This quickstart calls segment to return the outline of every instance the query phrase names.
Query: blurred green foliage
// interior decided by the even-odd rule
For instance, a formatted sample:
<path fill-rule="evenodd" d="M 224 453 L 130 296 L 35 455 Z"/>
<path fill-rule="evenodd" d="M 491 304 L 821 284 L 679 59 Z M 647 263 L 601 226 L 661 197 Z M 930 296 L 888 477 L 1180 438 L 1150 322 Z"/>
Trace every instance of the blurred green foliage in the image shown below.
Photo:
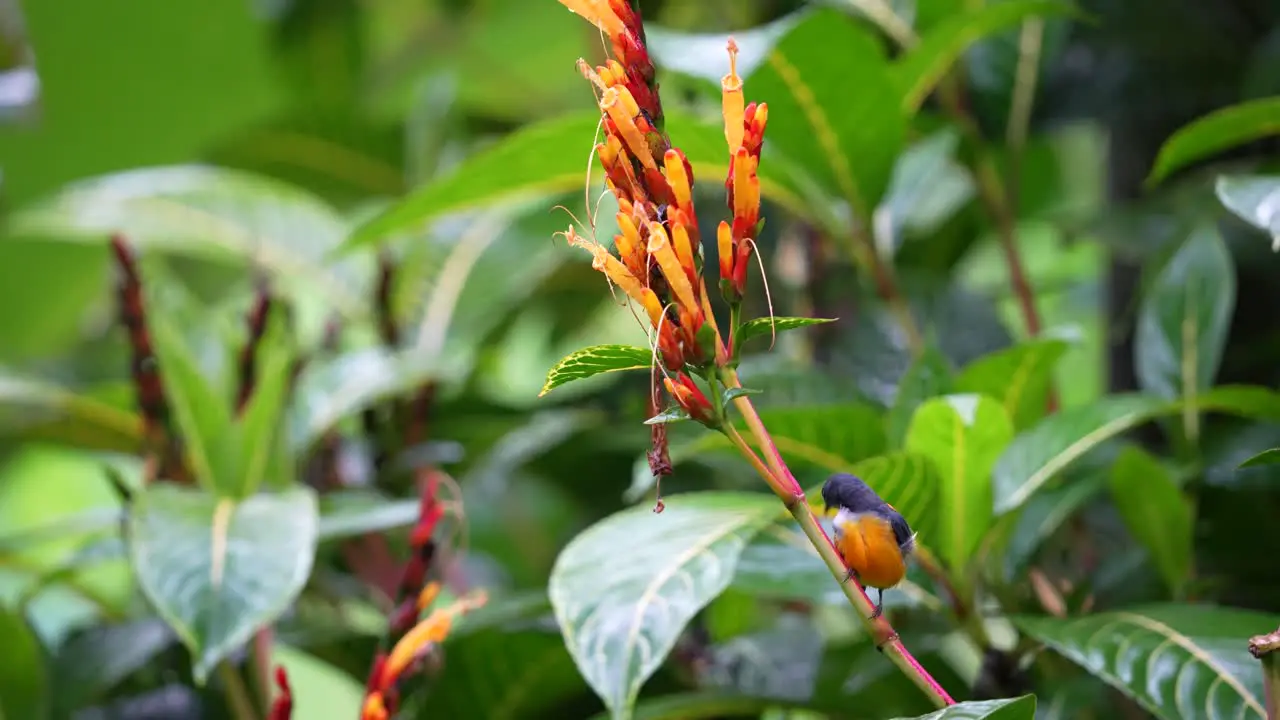
<path fill-rule="evenodd" d="M 298 719 L 358 718 L 370 665 L 385 633 L 418 514 L 417 470 L 440 468 L 445 509 L 431 569 L 447 600 L 479 586 L 490 595 L 404 685 L 403 717 L 524 718 L 1265 717 L 1264 675 L 1245 641 L 1280 624 L 1275 518 L 1280 511 L 1280 351 L 1273 319 L 1280 226 L 1275 73 L 1280 11 L 1262 0 L 986 0 L 643 0 L 670 136 L 694 166 L 703 237 L 712 239 L 728 161 L 718 112 L 726 33 L 741 44 L 746 98 L 770 103 L 761 178 L 767 224 L 758 241 L 770 293 L 752 291 L 748 315 L 834 319 L 833 323 L 754 324 L 740 372 L 780 449 L 807 490 L 833 472 L 856 471 L 910 519 L 929 555 L 885 601 L 905 644 L 962 705 L 939 714 L 877 651 L 790 519 L 724 437 L 673 423 L 662 515 L 647 464 L 645 338 L 582 253 L 555 238 L 576 216 L 603 241 L 616 229 L 590 148 L 599 116 L 574 60 L 603 60 L 600 34 L 554 0 L 238 0 L 184 4 L 156 0 L 0 0 L 0 672 L 0 718 L 232 718 L 237 686 L 260 702 L 252 645 L 267 637 L 270 663 L 288 669 Z M 155 361 L 137 361 L 120 313 L 121 273 L 107 240 L 118 232 L 135 251 Z M 157 369 L 169 412 L 160 434 L 140 420 L 135 377 Z M 192 467 L 188 487 L 151 482 L 153 463 L 176 437 Z M 246 320 L 265 283 L 273 300 L 260 338 Z M 241 413 L 245 346 L 254 347 L 255 391 Z M 915 344 L 890 299 L 907 307 L 920 338 Z M 892 269 L 891 299 L 875 267 Z"/>

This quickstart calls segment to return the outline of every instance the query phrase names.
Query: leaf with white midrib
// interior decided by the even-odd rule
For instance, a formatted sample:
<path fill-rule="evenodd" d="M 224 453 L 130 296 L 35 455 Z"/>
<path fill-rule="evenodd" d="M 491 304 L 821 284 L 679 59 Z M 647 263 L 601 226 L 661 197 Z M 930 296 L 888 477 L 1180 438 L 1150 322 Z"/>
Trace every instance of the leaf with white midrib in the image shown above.
<path fill-rule="evenodd" d="M 1180 720 L 1184 718 L 1245 720 L 1266 717 L 1261 665 L 1246 652 L 1247 636 L 1276 626 L 1280 619 L 1273 615 L 1224 607 L 1165 604 L 1139 607 L 1078 618 L 1013 618 L 1022 630 L 1122 692 L 1163 720 Z"/>
<path fill-rule="evenodd" d="M 567 646 L 580 672 L 617 718 L 629 718 L 641 685 L 662 663 L 690 618 L 729 586 L 740 554 L 750 539 L 780 511 L 776 500 L 765 494 L 708 492 L 667 497 L 664 513 L 654 514 L 646 507 L 633 508 L 606 518 L 575 538 L 558 556 L 549 584 L 550 600 Z"/>
<path fill-rule="evenodd" d="M 309 576 L 317 540 L 318 515 L 315 494 L 310 488 L 297 488 L 277 494 L 258 494 L 239 502 L 169 484 L 152 486 L 134 501 L 130 514 L 128 533 L 133 566 L 143 593 L 193 654 L 193 669 L 197 682 L 203 682 L 217 662 L 248 640 L 257 628 L 274 620 L 293 600 Z"/>

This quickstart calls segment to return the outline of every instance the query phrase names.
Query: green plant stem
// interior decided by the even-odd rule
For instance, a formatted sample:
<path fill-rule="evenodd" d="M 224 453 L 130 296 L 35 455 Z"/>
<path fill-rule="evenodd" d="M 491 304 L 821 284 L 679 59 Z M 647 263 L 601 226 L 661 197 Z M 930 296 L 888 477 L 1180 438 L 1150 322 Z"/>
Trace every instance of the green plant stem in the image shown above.
<path fill-rule="evenodd" d="M 258 720 L 258 716 L 255 710 L 248 690 L 242 678 L 234 666 L 225 660 L 219 663 L 217 672 L 222 682 L 224 692 L 234 720 Z"/>
<path fill-rule="evenodd" d="M 848 570 L 830 539 L 820 525 L 801 488 L 785 463 L 749 399 L 744 396 L 735 398 L 734 403 L 742 413 L 765 457 L 761 460 L 732 425 L 726 425 L 726 433 L 757 471 L 781 499 L 836 580 L 878 648 L 939 708 L 954 704 L 954 700 L 904 646 L 895 630 L 884 616 L 872 617 L 875 607 L 860 582 L 848 576 Z M 736 372 L 729 368 L 721 368 L 721 376 L 727 387 L 742 387 Z"/>

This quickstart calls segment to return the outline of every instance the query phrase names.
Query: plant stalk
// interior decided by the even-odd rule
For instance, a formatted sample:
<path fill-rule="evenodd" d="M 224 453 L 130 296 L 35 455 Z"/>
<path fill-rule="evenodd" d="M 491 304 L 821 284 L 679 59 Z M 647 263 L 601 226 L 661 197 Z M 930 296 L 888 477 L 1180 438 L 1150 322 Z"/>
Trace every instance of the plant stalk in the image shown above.
<path fill-rule="evenodd" d="M 1268 720 L 1280 720 L 1280 630 L 1268 634 L 1256 636 L 1250 639 L 1248 646 L 1250 653 L 1261 662 L 1264 679 L 1265 703 Z"/>
<path fill-rule="evenodd" d="M 766 457 L 762 461 L 735 429 L 726 424 L 729 437 L 780 498 L 841 587 L 877 647 L 939 708 L 954 704 L 954 700 L 903 645 L 896 631 L 884 616 L 872 618 L 875 607 L 860 582 L 848 576 L 847 568 L 830 539 L 820 525 L 801 488 L 786 465 L 754 407 L 746 396 L 741 396 L 733 400 Z M 721 368 L 721 376 L 727 387 L 742 387 L 736 372 L 730 368 Z"/>
<path fill-rule="evenodd" d="M 270 710 L 273 692 L 271 659 L 273 639 L 273 628 L 268 625 L 259 629 L 252 638 L 251 661 L 250 665 L 255 686 L 257 691 L 258 705 L 261 712 L 266 713 Z"/>
<path fill-rule="evenodd" d="M 219 663 L 217 672 L 223 685 L 223 691 L 226 697 L 232 716 L 236 720 L 258 720 L 258 716 L 254 708 L 250 694 L 239 672 L 226 660 Z"/>

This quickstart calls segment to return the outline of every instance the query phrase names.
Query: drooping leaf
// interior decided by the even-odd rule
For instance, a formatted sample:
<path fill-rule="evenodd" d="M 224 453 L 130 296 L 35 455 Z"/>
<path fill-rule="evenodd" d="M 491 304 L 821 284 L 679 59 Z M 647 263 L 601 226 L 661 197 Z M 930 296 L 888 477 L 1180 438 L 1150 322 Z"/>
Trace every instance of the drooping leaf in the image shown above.
<path fill-rule="evenodd" d="M 894 111 L 897 95 L 884 54 L 874 35 L 838 10 L 824 8 L 812 12 L 792 27 L 775 45 L 761 65 L 746 78 L 744 91 L 750 100 L 768 103 L 769 113 L 766 147 L 775 149 L 825 195 L 847 201 L 857 215 L 866 218 L 882 197 L 905 137 L 905 117 Z M 773 158 L 763 158 L 761 168 L 769 166 Z"/>
<path fill-rule="evenodd" d="M 961 702 L 943 709 L 916 718 L 912 720 L 1034 720 L 1036 716 L 1036 695 L 1024 695 L 1020 697 L 1005 699 Z M 895 720 L 907 720 L 902 717 Z"/>
<path fill-rule="evenodd" d="M 420 502 L 417 498 L 398 500 L 392 499 L 377 493 L 357 490 L 340 490 L 325 493 L 320 500 L 321 514 L 318 521 L 318 537 L 322 542 L 370 533 L 375 533 L 413 525 L 420 515 Z"/>
<path fill-rule="evenodd" d="M 1272 176 L 1249 175 L 1247 176 L 1223 176 L 1218 178 L 1215 184 L 1215 191 L 1219 200 L 1227 209 L 1246 222 L 1271 235 L 1273 252 L 1280 249 L 1280 177 Z"/>
<path fill-rule="evenodd" d="M 1013 428 L 1008 413 L 995 401 L 981 394 L 948 395 L 927 401 L 916 410 L 906 435 L 905 449 L 930 458 L 939 471 L 939 529 L 937 538 L 931 543 L 941 557 L 954 568 L 963 567 L 989 528 L 993 518 L 991 470 L 1000 454 L 1013 438 Z"/>
<path fill-rule="evenodd" d="M 204 166 L 166 166 L 131 170 L 78 181 L 50 199 L 18 212 L 9 220 L 8 231 L 18 235 L 103 241 L 108 234 L 121 232 L 139 249 L 154 249 L 214 259 L 237 258 L 271 270 L 274 274 L 307 283 L 323 291 L 332 304 L 347 316 L 359 316 L 366 308 L 358 290 L 367 269 L 360 264 L 367 258 L 328 261 L 327 253 L 339 246 L 346 234 L 346 224 L 332 208 L 310 193 L 283 182 L 239 170 Z"/>
<path fill-rule="evenodd" d="M 654 352 L 647 348 L 623 345 L 598 345 L 580 350 L 565 357 L 548 372 L 547 378 L 539 396 L 545 395 L 555 388 L 573 381 L 590 377 L 603 373 L 637 369 L 649 369 L 654 361 Z"/>
<path fill-rule="evenodd" d="M 1241 609 L 1200 605 L 1158 604 L 1067 619 L 1044 617 L 1015 617 L 1014 622 L 1023 631 L 1122 692 L 1162 720 L 1241 718 L 1266 718 L 1261 667 L 1244 649 L 1248 637 L 1280 625 L 1280 617 Z"/>
<path fill-rule="evenodd" d="M 906 435 L 908 426 L 918 407 L 930 398 L 948 393 L 953 383 L 951 367 L 946 357 L 931 343 L 914 361 L 898 383 L 897 394 L 886 418 L 887 433 L 890 446 L 896 448 L 901 447 Z"/>
<path fill-rule="evenodd" d="M 1248 101 L 1217 110 L 1201 117 L 1177 130 L 1161 147 L 1146 183 L 1151 186 L 1166 178 L 1175 171 L 1226 149 L 1264 137 L 1280 133 L 1280 124 L 1275 119 L 1280 116 L 1280 96 Z"/>
<path fill-rule="evenodd" d="M 741 325 L 735 338 L 739 348 L 748 340 L 794 329 L 837 321 L 835 318 L 779 317 L 762 317 L 749 320 Z"/>
<path fill-rule="evenodd" d="M 1072 4 L 1050 0 L 1012 0 L 1008 2 L 986 4 L 977 10 L 955 13 L 938 23 L 920 38 L 920 42 L 895 61 L 893 71 L 899 86 L 900 106 L 905 113 L 914 113 L 956 60 L 969 46 L 987 36 L 1016 26 L 1027 18 L 1038 16 L 1074 14 L 1075 10 Z"/>
<path fill-rule="evenodd" d="M 280 494 L 258 494 L 239 502 L 169 484 L 152 485 L 134 501 L 129 520 L 129 543 L 134 570 L 144 594 L 193 654 L 193 671 L 198 682 L 204 682 L 214 665 L 247 640 L 258 627 L 275 619 L 293 600 L 309 576 L 317 540 L 317 503 L 311 488 L 296 488 Z"/>
<path fill-rule="evenodd" d="M 425 225 L 428 221 L 452 213 L 507 201 L 551 194 L 582 188 L 587 179 L 588 166 L 585 161 L 600 121 L 600 113 L 591 111 L 531 124 L 460 163 L 451 172 L 415 189 L 371 219 L 357 227 L 343 248 L 347 250 L 376 242 L 391 235 Z M 697 178 L 725 177 L 728 170 L 728 153 L 721 124 L 708 123 L 674 109 L 665 109 L 666 127 L 674 145 L 685 153 Z M 808 213 L 780 174 L 780 168 L 764 161 L 760 168 L 762 194 L 801 214 Z M 603 177 L 594 159 L 591 166 L 593 180 Z"/>
<path fill-rule="evenodd" d="M 36 635 L 22 614 L 6 608 L 0 608 L 0 636 L 3 640 L 5 650 L 0 653 L 0 718 L 46 718 L 49 708 L 49 679 L 42 650 Z"/>
<path fill-rule="evenodd" d="M 36 378 L 27 377 L 0 369 L 0 432 L 18 434 L 30 433 L 49 438 L 65 438 L 80 447 L 89 445 L 128 452 L 136 450 L 141 437 L 141 423 L 138 416 L 112 404 Z"/>
<path fill-rule="evenodd" d="M 1155 398 L 1136 394 L 1113 395 L 1091 405 L 1066 409 L 1041 421 L 1015 437 L 997 461 L 992 473 L 995 513 L 1000 515 L 1019 507 L 1035 492 L 1065 467 L 1106 440 L 1147 421 L 1169 408 L 1167 404 Z"/>
<path fill-rule="evenodd" d="M 1146 549 L 1169 588 L 1177 592 L 1188 577 L 1192 560 L 1193 522 L 1192 509 L 1176 484 L 1170 472 L 1154 458 L 1136 447 L 1130 447 L 1121 453 L 1112 468 L 1109 479 L 1111 495 L 1129 531 Z"/>
<path fill-rule="evenodd" d="M 1272 448 L 1252 456 L 1243 462 L 1239 464 L 1238 468 L 1241 469 L 1269 465 L 1280 464 L 1280 448 Z"/>
<path fill-rule="evenodd" d="M 1140 384 L 1145 391 L 1167 399 L 1183 398 L 1194 413 L 1196 396 L 1211 386 L 1220 365 L 1235 302 L 1236 287 L 1235 272 L 1230 255 L 1213 225 L 1202 225 L 1195 230 L 1156 278 L 1143 299 L 1135 335 L 1135 367 Z"/>
<path fill-rule="evenodd" d="M 574 538 L 558 556 L 548 585 L 554 614 L 578 669 L 617 719 L 629 719 L 641 686 L 665 659 L 689 620 L 728 586 L 741 552 L 753 535 L 779 512 L 777 500 L 765 494 L 723 493 L 700 493 L 668 496 L 664 512 L 656 515 L 642 506 L 612 515 Z M 629 547 L 627 562 L 617 562 L 618 547 Z"/>
<path fill-rule="evenodd" d="M 1221 385 L 1209 389 L 1196 398 L 1199 409 L 1206 412 L 1215 412 L 1252 419 L 1274 421 L 1280 421 L 1280 394 L 1268 388 L 1258 386 L 1240 385 Z M 1171 405 L 1169 412 L 1173 412 L 1182 407 L 1181 403 Z"/>
<path fill-rule="evenodd" d="M 1000 401 L 1014 422 L 1015 429 L 1025 429 L 1044 416 L 1055 365 L 1068 349 L 1068 342 L 1055 339 L 1033 339 L 991 354 L 974 361 L 961 370 L 955 382 L 957 391 L 983 394 Z"/>

